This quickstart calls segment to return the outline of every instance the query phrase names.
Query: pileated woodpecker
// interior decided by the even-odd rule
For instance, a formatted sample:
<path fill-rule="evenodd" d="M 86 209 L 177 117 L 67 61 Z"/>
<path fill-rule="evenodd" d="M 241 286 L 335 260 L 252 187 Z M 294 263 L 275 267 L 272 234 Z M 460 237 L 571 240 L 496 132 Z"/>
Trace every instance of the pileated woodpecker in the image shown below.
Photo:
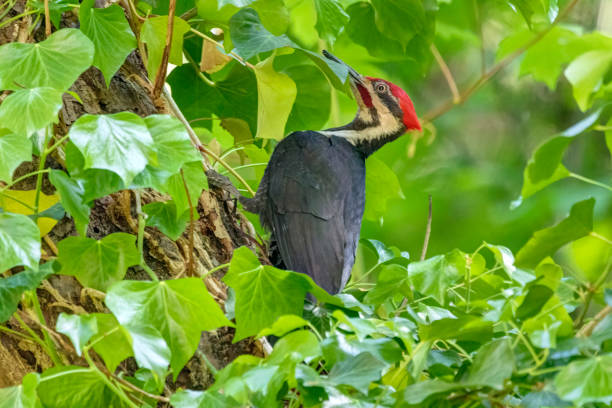
<path fill-rule="evenodd" d="M 243 197 L 226 177 L 212 170 L 207 172 L 210 184 L 224 189 L 237 198 L 246 210 L 259 215 L 262 225 L 271 232 L 271 258 L 278 267 L 304 273 L 312 277 L 316 283 L 330 293 L 335 294 L 342 290 L 349 278 L 354 262 L 365 202 L 365 159 L 383 145 L 396 139 L 407 131 L 421 129 L 412 101 L 403 89 L 385 80 L 362 76 L 348 66 L 351 88 L 359 107 L 355 120 L 346 125 L 321 131 L 300 131 L 290 134 L 277 145 L 270 159 L 255 196 L 251 198 Z M 330 53 L 323 51 L 324 56 L 332 61 L 346 65 Z"/>

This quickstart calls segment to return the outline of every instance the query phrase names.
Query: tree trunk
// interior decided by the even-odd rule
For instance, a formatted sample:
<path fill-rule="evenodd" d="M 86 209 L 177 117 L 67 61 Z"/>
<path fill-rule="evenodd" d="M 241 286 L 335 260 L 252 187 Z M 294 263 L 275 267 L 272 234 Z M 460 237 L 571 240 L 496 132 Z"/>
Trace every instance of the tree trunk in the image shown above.
<path fill-rule="evenodd" d="M 146 227 L 144 245 L 145 261 L 161 279 L 172 279 L 193 274 L 200 277 L 217 265 L 229 262 L 234 248 L 243 245 L 251 245 L 245 235 L 252 233 L 252 226 L 235 208 L 233 203 L 219 194 L 204 190 L 195 204 L 200 218 L 193 222 L 193 241 L 190 245 L 190 226 L 177 241 L 172 241 L 155 228 Z M 144 117 L 156 113 L 168 113 L 167 104 L 164 100 L 153 101 L 151 94 L 152 87 L 138 51 L 134 51 L 112 79 L 108 88 L 100 71 L 92 67 L 82 74 L 71 89 L 81 97 L 82 103 L 66 94 L 55 132 L 62 135 L 67 133 L 72 123 L 83 114 L 101 114 L 129 111 Z M 262 355 L 261 343 L 248 339 L 232 344 L 233 328 L 222 328 L 217 331 L 202 333 L 199 350 L 182 371 L 176 383 L 166 384 L 171 390 L 177 388 L 206 389 L 214 379 L 206 366 L 202 352 L 218 370 L 241 354 Z M 103 301 L 104 294 L 95 290 L 84 288 L 72 276 L 52 275 L 36 290 L 49 329 L 53 332 L 57 317 L 62 312 L 75 313 L 108 312 Z M 19 384 L 24 375 L 32 371 L 40 372 L 53 365 L 51 359 L 38 344 L 24 340 L 17 335 L 0 332 L 0 388 Z M 137 233 L 136 198 L 132 191 L 124 190 L 96 200 L 91 215 L 87 237 L 99 239 L 113 232 Z M 36 42 L 44 39 L 44 28 L 39 23 L 36 27 L 31 16 L 25 16 L 0 28 L 0 45 L 10 42 Z M 49 258 L 57 255 L 56 244 L 63 239 L 77 233 L 73 220 L 65 216 L 53 229 L 43 241 L 43 249 Z M 222 270 L 205 277 L 205 282 L 211 294 L 223 306 L 226 296 L 226 287 L 221 280 Z M 58 333 L 52 338 L 60 347 L 62 360 L 68 364 L 86 364 L 76 354 L 69 340 Z M 22 301 L 17 314 L 36 332 L 42 337 L 40 323 L 32 309 Z M 131 267 L 125 279 L 148 280 L 148 275 L 139 267 Z M 16 176 L 23 175 L 38 168 L 37 156 L 31 162 L 22 164 L 16 171 Z M 0 23 L 22 13 L 25 8 L 25 0 L 19 0 Z M 142 204 L 161 200 L 165 196 L 149 189 L 142 196 Z M 63 159 L 60 153 L 48 158 L 47 167 L 62 168 Z M 76 16 L 64 13 L 61 26 L 74 27 L 79 23 Z M 15 189 L 30 190 L 35 186 L 35 176 L 18 183 Z M 131 357 L 117 369 L 130 373 L 137 366 Z M 14 331 L 24 332 L 21 326 L 13 316 L 5 325 Z M 43 193 L 52 194 L 54 188 L 44 176 Z M 190 254 L 193 254 L 193 268 L 189 268 Z M 6 95 L 0 95 L 1 102 Z"/>

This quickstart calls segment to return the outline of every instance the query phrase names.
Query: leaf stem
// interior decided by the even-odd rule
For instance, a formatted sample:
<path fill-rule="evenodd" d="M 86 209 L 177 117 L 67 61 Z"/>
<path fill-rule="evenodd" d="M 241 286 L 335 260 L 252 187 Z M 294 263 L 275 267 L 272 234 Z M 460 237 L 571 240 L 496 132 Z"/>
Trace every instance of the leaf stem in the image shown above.
<path fill-rule="evenodd" d="M 0 196 L 2 196 L 10 199 L 16 202 L 30 210 L 34 211 L 34 208 L 28 204 L 16 198 L 2 192 L 4 191 L 0 190 Z"/>
<path fill-rule="evenodd" d="M 150 277 L 152 281 L 159 281 L 159 279 L 152 269 L 147 265 L 144 259 L 144 241 L 145 219 L 145 215 L 142 211 L 141 206 L 141 199 L 140 190 L 134 190 L 136 204 L 136 208 L 138 219 L 138 225 L 137 246 L 140 258 L 140 265 Z"/>
<path fill-rule="evenodd" d="M 49 7 L 49 0 L 44 0 L 44 4 L 45 24 L 45 34 L 48 38 L 51 34 L 50 12 Z"/>
<path fill-rule="evenodd" d="M 0 24 L 0 28 L 5 27 L 3 26 L 7 25 L 12 22 L 28 15 L 34 14 L 37 13 L 37 10 L 30 10 L 10 18 L 1 23 Z"/>
<path fill-rule="evenodd" d="M 142 389 L 120 377 L 114 374 L 111 374 L 112 378 L 123 386 L 124 386 L 145 396 L 165 403 L 169 403 L 170 399 L 169 398 L 152 394 Z"/>
<path fill-rule="evenodd" d="M 4 326 L 0 325 L 0 332 L 4 332 L 8 334 L 20 337 L 28 341 L 35 342 L 36 342 L 36 340 L 30 336 L 27 335 L 22 333 L 8 328 Z"/>
<path fill-rule="evenodd" d="M 52 359 L 55 364 L 61 365 L 61 362 L 53 360 L 52 352 L 49 349 L 47 344 L 29 327 L 19 315 L 17 311 L 13 316 L 19 323 L 22 327 L 31 337 Z"/>
<path fill-rule="evenodd" d="M 21 181 L 38 174 L 51 172 L 50 171 L 50 169 L 42 169 L 44 170 L 40 170 L 34 171 L 19 177 L 0 189 L 0 193 L 1 193 L 9 189 L 13 186 Z"/>
<path fill-rule="evenodd" d="M 570 172 L 569 176 L 576 179 L 580 180 L 586 183 L 601 187 L 608 190 L 612 192 L 612 186 L 610 186 L 592 179 L 588 178 L 572 172 Z"/>
<path fill-rule="evenodd" d="M 34 208 L 33 206 L 34 215 L 37 216 L 39 212 L 40 195 L 42 187 L 42 182 L 43 172 L 46 160 L 47 155 L 47 151 L 46 147 L 49 139 L 49 126 L 47 126 L 45 130 L 44 148 L 41 153 L 39 157 L 39 168 L 37 173 L 36 188 L 35 195 Z"/>
<path fill-rule="evenodd" d="M 54 343 L 45 327 L 47 327 L 47 323 L 41 308 L 36 291 L 36 288 L 30 292 L 33 305 L 37 316 L 39 320 L 44 339 L 51 353 L 50 356 L 56 365 L 63 365 L 56 348 Z"/>
<path fill-rule="evenodd" d="M 439 52 L 439 51 L 433 42 L 430 45 L 430 50 L 434 57 L 448 85 L 450 90 L 453 97 L 453 103 L 457 104 L 461 101 L 461 97 L 455 81 L 451 72 L 448 66 Z"/>
<path fill-rule="evenodd" d="M 83 355 L 92 370 L 94 370 L 103 381 L 110 389 L 112 391 L 131 408 L 138 408 L 138 406 L 131 400 L 129 398 L 121 388 L 116 386 L 97 366 L 93 361 L 89 353 L 89 346 L 85 346 L 83 349 Z"/>
<path fill-rule="evenodd" d="M 612 240 L 610 240 L 607 238 L 599 234 L 592 231 L 589 235 L 606 243 L 612 246 Z"/>
<path fill-rule="evenodd" d="M 195 272 L 194 255 L 194 207 L 191 199 L 190 194 L 184 174 L 183 168 L 180 171 L 181 177 L 186 194 L 189 207 L 189 243 L 188 266 L 188 271 L 190 276 L 193 276 Z"/>

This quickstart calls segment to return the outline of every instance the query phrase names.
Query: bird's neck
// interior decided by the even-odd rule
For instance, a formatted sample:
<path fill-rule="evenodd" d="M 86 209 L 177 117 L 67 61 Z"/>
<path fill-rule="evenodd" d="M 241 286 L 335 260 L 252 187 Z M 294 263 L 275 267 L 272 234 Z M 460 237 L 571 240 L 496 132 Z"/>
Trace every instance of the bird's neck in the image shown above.
<path fill-rule="evenodd" d="M 324 130 L 319 132 L 329 137 L 334 136 L 343 138 L 350 142 L 353 146 L 367 157 L 379 149 L 387 143 L 394 141 L 406 132 L 406 128 L 403 124 L 399 124 L 394 120 L 380 120 L 377 115 L 370 115 L 376 120 L 367 121 L 363 119 L 365 115 L 358 114 L 353 121 L 343 126 Z"/>

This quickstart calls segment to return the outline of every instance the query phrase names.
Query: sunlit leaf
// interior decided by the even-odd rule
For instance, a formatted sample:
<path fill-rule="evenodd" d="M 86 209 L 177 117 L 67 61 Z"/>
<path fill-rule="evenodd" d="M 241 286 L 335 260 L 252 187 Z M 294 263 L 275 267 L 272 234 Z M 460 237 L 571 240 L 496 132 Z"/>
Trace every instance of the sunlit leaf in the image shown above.
<path fill-rule="evenodd" d="M 95 53 L 92 64 L 101 70 L 108 86 L 112 78 L 121 66 L 126 58 L 136 47 L 136 40 L 134 35 L 125 16 L 123 9 L 118 4 L 113 4 L 105 8 L 94 8 L 95 0 L 84 0 L 79 9 L 79 15 L 80 27 L 83 32 L 93 43 L 95 47 Z"/>
<path fill-rule="evenodd" d="M 408 275 L 411 286 L 420 293 L 431 296 L 441 304 L 445 304 L 446 293 L 450 286 L 465 275 L 466 259 L 465 254 L 458 250 L 455 250 L 445 255 L 438 255 L 424 261 L 410 263 L 408 266 Z"/>
<path fill-rule="evenodd" d="M 95 313 L 90 315 L 96 319 L 97 325 L 97 332 L 91 339 L 91 343 L 95 352 L 101 356 L 109 370 L 113 372 L 122 361 L 133 355 L 132 347 L 130 343 L 130 337 L 126 330 L 120 326 L 115 317 L 109 313 Z"/>
<path fill-rule="evenodd" d="M 62 267 L 59 273 L 75 276 L 83 286 L 105 291 L 114 283 L 123 279 L 128 267 L 139 264 L 140 256 L 136 247 L 136 236 L 124 233 L 113 233 L 99 240 L 80 236 L 71 236 L 58 243 L 59 254 L 58 260 Z"/>
<path fill-rule="evenodd" d="M 612 355 L 606 354 L 575 361 L 572 362 L 561 370 L 557 375 L 554 382 L 557 392 L 562 399 L 571 401 L 579 405 L 585 404 L 591 402 L 598 402 L 609 405 L 612 401 Z"/>
<path fill-rule="evenodd" d="M 380 304 L 389 299 L 392 299 L 394 295 L 401 294 L 406 297 L 410 295 L 410 283 L 408 273 L 405 267 L 395 264 L 391 264 L 389 265 L 383 265 L 379 272 L 375 287 L 369 290 L 364 300 L 364 302 L 375 305 Z"/>
<path fill-rule="evenodd" d="M 90 67 L 93 59 L 94 51 L 93 44 L 78 29 L 64 28 L 50 35 L 46 40 L 36 43 L 13 42 L 0 46 L 0 89 L 18 90 L 22 88 L 50 87 L 56 89 L 60 93 L 69 88 L 83 71 Z"/>
<path fill-rule="evenodd" d="M 46 236 L 63 216 L 64 212 L 60 210 L 58 218 L 48 213 L 57 205 L 59 198 L 58 194 L 47 195 L 42 192 L 38 194 L 39 215 L 35 217 L 33 208 L 36 201 L 36 190 L 6 190 L 0 198 L 0 206 L 4 211 L 14 213 L 26 215 L 31 219 L 35 220 L 40 232 L 41 237 Z"/>
<path fill-rule="evenodd" d="M 0 213 L 0 271 L 3 272 L 15 266 L 24 265 L 36 270 L 38 269 L 38 264 L 41 253 L 41 248 L 39 230 L 37 226 L 31 219 L 24 215 L 20 214 Z"/>
<path fill-rule="evenodd" d="M 71 315 L 61 312 L 57 319 L 56 326 L 56 330 L 70 338 L 75 348 L 77 355 L 81 356 L 82 349 L 93 336 L 98 333 L 98 329 L 96 317 L 95 315 Z"/>
<path fill-rule="evenodd" d="M 284 47 L 296 47 L 298 46 L 285 35 L 275 36 L 264 28 L 256 11 L 249 8 L 244 8 L 234 14 L 230 20 L 229 24 L 232 41 L 238 52 L 243 58 L 248 59 L 260 53 Z"/>
<path fill-rule="evenodd" d="M 377 221 L 386 214 L 388 200 L 402 198 L 402 192 L 400 184 L 396 174 L 388 167 L 386 163 L 374 156 L 370 156 L 366 162 L 366 201 L 364 213 L 365 218 L 373 221 Z"/>
<path fill-rule="evenodd" d="M 36 389 L 39 381 L 39 373 L 28 373 L 23 378 L 20 385 L 12 386 L 13 387 L 0 388 L 0 407 L 5 408 L 36 408 L 40 406 L 40 402 L 36 393 Z"/>
<path fill-rule="evenodd" d="M 147 68 L 149 79 L 154 80 L 160 67 L 165 46 L 168 29 L 168 16 L 157 16 L 159 17 L 148 18 L 142 26 L 141 31 L 142 42 L 146 43 L 148 56 L 147 64 Z M 179 17 L 175 17 L 172 32 L 172 40 L 169 57 L 169 63 L 176 65 L 181 65 L 183 61 L 183 37 L 190 29 L 189 24 Z"/>
<path fill-rule="evenodd" d="M 569 65 L 565 71 L 565 75 L 573 87 L 574 97 L 580 109 L 584 111 L 590 107 L 592 103 L 590 99 L 591 94 L 596 91 L 601 85 L 604 76 L 608 71 L 612 62 L 612 51 L 608 50 L 599 50 L 595 51 L 590 51 L 583 54 L 577 58 Z"/>
<path fill-rule="evenodd" d="M 293 106 L 297 91 L 296 85 L 290 77 L 285 74 L 276 72 L 273 66 L 274 57 L 270 57 L 255 66 L 255 75 L 257 80 L 258 98 L 258 111 L 257 132 L 256 137 L 261 138 L 268 138 L 280 140 L 285 136 L 284 131 L 286 123 Z"/>
<path fill-rule="evenodd" d="M 201 160 L 201 156 L 192 143 L 186 130 L 184 125 L 177 119 L 168 115 L 150 115 L 143 119 L 150 133 L 154 143 L 154 148 L 157 153 L 158 163 L 158 167 L 170 173 L 175 173 L 179 171 L 183 164 Z"/>
<path fill-rule="evenodd" d="M 172 394 L 170 401 L 174 407 L 179 408 L 238 408 L 242 406 L 230 397 L 219 392 L 205 391 L 181 390 Z"/>
<path fill-rule="evenodd" d="M 58 122 L 57 115 L 62 106 L 62 92 L 50 87 L 39 87 L 41 88 L 21 89 L 10 94 L 3 102 L 0 106 L 0 122 L 2 126 L 23 137 L 26 137 L 50 124 Z"/>
<path fill-rule="evenodd" d="M 314 1 L 317 14 L 317 21 L 315 25 L 320 37 L 327 42 L 331 46 L 342 31 L 349 19 L 348 15 L 337 0 L 316 0 Z"/>
<path fill-rule="evenodd" d="M 0 180 L 9 183 L 12 179 L 13 171 L 24 161 L 28 161 L 32 159 L 32 143 L 24 135 L 20 135 L 13 133 L 6 129 L 0 129 Z"/>
<path fill-rule="evenodd" d="M 514 367 L 514 358 L 511 341 L 507 338 L 503 338 L 494 340 L 486 344 L 479 349 L 475 356 L 466 379 L 464 380 L 466 384 L 473 386 L 487 386 L 499 390 L 503 389 L 505 380 L 511 377 Z"/>
<path fill-rule="evenodd" d="M 167 344 L 172 354 L 170 364 L 175 378 L 197 348 L 202 331 L 213 330 L 222 326 L 232 325 L 208 292 L 202 280 L 198 278 L 184 278 L 159 282 L 133 281 L 122 281 L 117 283 L 108 290 L 105 302 L 122 326 L 126 327 L 132 336 L 140 334 L 143 326 L 149 326 L 158 331 Z"/>

